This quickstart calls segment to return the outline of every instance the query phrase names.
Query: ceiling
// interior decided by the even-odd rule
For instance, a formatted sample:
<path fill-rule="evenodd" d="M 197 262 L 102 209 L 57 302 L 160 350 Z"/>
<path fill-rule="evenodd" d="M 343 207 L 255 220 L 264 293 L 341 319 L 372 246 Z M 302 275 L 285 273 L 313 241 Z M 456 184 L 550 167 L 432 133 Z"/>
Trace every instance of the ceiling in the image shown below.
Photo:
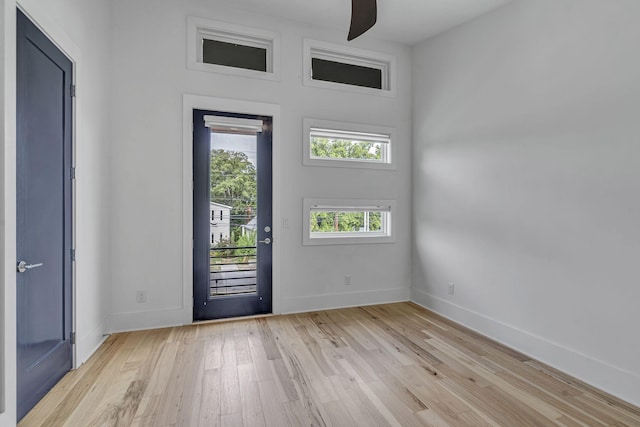
<path fill-rule="evenodd" d="M 451 28 L 507 3 L 512 0 L 377 0 L 378 14 L 377 25 L 361 37 L 367 37 L 403 43 L 411 45 Z M 228 4 L 244 9 L 268 15 L 277 16 L 321 27 L 334 28 L 343 32 L 346 41 L 350 20 L 351 0 L 225 0 Z"/>

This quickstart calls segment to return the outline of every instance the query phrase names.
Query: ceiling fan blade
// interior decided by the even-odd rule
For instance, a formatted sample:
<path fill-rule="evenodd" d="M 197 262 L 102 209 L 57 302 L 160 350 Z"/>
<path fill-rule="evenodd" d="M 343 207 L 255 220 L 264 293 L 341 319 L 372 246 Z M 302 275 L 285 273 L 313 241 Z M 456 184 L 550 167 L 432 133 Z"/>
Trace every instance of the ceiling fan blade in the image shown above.
<path fill-rule="evenodd" d="M 348 42 L 360 36 L 372 27 L 376 23 L 377 17 L 377 7 L 376 0 L 352 0 L 352 9 L 351 22 L 348 37 Z"/>

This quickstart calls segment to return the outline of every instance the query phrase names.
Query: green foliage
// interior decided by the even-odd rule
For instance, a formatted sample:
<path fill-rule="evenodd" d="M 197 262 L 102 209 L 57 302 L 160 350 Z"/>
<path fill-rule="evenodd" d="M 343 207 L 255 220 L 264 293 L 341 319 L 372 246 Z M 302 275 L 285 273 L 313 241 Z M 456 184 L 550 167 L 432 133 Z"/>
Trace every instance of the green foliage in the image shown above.
<path fill-rule="evenodd" d="M 256 215 L 257 189 L 256 169 L 244 152 L 217 149 L 211 151 L 210 158 L 210 181 L 211 185 L 210 196 L 211 201 L 232 207 L 231 214 L 231 234 L 229 239 L 224 239 L 216 244 L 211 250 L 212 259 L 211 268 L 216 271 L 223 267 L 218 264 L 255 262 L 256 249 L 229 249 L 229 247 L 256 247 L 257 231 L 241 232 L 241 226 L 246 224 Z"/>
<path fill-rule="evenodd" d="M 230 239 L 223 239 L 210 249 L 210 254 L 213 258 L 210 264 L 217 272 L 218 264 L 232 262 L 246 262 L 251 260 L 255 261 L 256 252 L 257 230 L 248 231 L 236 238 L 235 232 L 231 233 Z M 251 247 L 246 249 L 229 249 L 234 247 Z"/>
<path fill-rule="evenodd" d="M 312 232 L 359 232 L 365 230 L 365 216 L 364 212 L 311 212 L 310 223 Z M 380 212 L 369 212 L 369 231 L 380 231 L 382 222 Z"/>
<path fill-rule="evenodd" d="M 233 246 L 232 239 L 223 239 L 218 242 L 210 251 L 211 256 L 219 258 L 224 257 L 230 257 L 234 256 L 234 250 L 227 249 L 227 247 Z"/>
<path fill-rule="evenodd" d="M 236 241 L 235 245 L 238 247 L 252 247 L 256 246 L 257 238 L 257 230 L 249 231 L 245 232 L 245 234 L 240 236 Z M 255 254 L 255 249 L 235 249 L 235 255 L 239 256 L 244 255 L 250 255 Z"/>
<path fill-rule="evenodd" d="M 318 137 L 313 137 L 311 141 L 311 152 L 314 157 L 329 158 L 341 158 L 367 160 L 380 160 L 382 155 L 381 149 L 380 145 L 372 142 L 362 141 L 355 141 L 339 139 L 334 139 Z"/>
<path fill-rule="evenodd" d="M 232 207 L 231 216 L 231 226 L 236 228 L 240 225 L 247 223 L 256 213 L 257 191 L 256 170 L 254 165 L 249 160 L 246 154 L 242 152 L 222 150 L 211 150 L 210 171 L 211 192 L 210 197 L 212 201 Z"/>

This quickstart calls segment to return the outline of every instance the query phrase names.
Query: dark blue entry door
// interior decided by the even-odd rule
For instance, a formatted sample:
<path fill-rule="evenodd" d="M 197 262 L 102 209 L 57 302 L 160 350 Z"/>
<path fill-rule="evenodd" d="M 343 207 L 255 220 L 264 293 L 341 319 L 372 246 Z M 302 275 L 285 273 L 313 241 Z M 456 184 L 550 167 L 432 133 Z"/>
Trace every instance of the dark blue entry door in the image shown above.
<path fill-rule="evenodd" d="M 17 280 L 17 409 L 19 420 L 47 393 L 72 366 L 71 323 L 72 282 L 71 233 L 72 102 L 71 98 L 72 62 L 18 10 L 17 33 Z"/>
<path fill-rule="evenodd" d="M 194 246 L 193 250 L 194 320 L 202 320 L 272 313 L 272 117 L 198 110 L 193 111 L 193 161 L 194 185 L 193 198 Z"/>

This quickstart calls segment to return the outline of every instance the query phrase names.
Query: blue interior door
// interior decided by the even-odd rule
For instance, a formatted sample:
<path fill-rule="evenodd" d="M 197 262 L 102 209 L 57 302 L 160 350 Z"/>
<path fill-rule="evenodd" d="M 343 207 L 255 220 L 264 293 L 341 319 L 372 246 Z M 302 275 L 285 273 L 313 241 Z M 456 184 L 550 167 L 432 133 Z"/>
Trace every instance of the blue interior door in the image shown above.
<path fill-rule="evenodd" d="M 194 301 L 194 320 L 202 320 L 272 313 L 272 119 L 268 117 L 198 110 L 194 110 L 193 117 L 194 136 L 193 143 L 194 200 L 193 205 L 194 237 L 193 259 Z M 253 123 L 252 127 L 245 122 Z"/>
<path fill-rule="evenodd" d="M 17 33 L 17 271 L 17 402 L 18 419 L 22 418 L 72 366 L 71 324 L 71 271 L 71 232 L 72 102 L 71 98 L 72 62 L 18 10 Z"/>

